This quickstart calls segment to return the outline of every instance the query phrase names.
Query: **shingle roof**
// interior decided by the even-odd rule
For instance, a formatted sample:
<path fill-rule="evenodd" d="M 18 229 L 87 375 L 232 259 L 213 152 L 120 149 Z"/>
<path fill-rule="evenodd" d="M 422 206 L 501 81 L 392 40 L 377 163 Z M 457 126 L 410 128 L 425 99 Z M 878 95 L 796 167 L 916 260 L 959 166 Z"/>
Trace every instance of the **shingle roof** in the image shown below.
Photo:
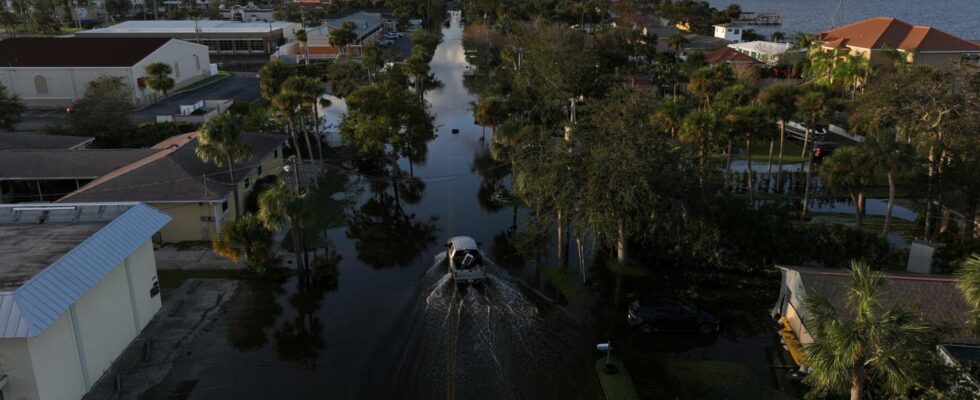
<path fill-rule="evenodd" d="M 104 175 L 114 170 L 149 156 L 161 150 L 155 149 L 86 149 L 82 150 L 0 150 L 0 180 L 27 179 L 93 179 Z"/>
<path fill-rule="evenodd" d="M 70 149 L 82 146 L 93 141 L 93 137 L 70 136 L 20 132 L 2 132 L 0 135 L 0 150 L 48 149 Z"/>
<path fill-rule="evenodd" d="M 832 47 L 858 47 L 868 49 L 878 49 L 891 48 L 905 50 L 916 49 L 920 52 L 940 52 L 953 51 L 980 52 L 980 45 L 937 29 L 925 26 L 915 26 L 894 18 L 874 17 L 824 32 L 817 35 L 817 40 L 823 41 L 825 46 Z"/>
<path fill-rule="evenodd" d="M 105 207 L 127 207 L 120 215 L 112 214 L 113 218 L 102 227 L 12 292 L 0 292 L 0 338 L 20 338 L 37 336 L 62 315 L 72 305 L 171 220 L 170 216 L 158 210 L 143 204 L 124 205 L 76 205 L 76 208 L 101 209 Z M 34 207 L 38 211 L 17 211 L 18 206 L 0 206 L 0 214 L 31 214 L 76 212 L 62 206 L 53 211 L 42 211 L 45 207 Z M 39 218 L 27 216 L 25 222 Z"/>
<path fill-rule="evenodd" d="M 708 64 L 712 65 L 721 63 L 723 62 L 735 64 L 761 64 L 761 62 L 747 55 L 729 47 L 723 47 L 704 53 L 704 61 Z"/>
<path fill-rule="evenodd" d="M 211 163 L 204 163 L 194 154 L 197 143 L 196 133 L 176 136 L 154 147 L 171 147 L 154 156 L 115 171 L 84 186 L 79 190 L 58 201 L 64 202 L 137 201 L 148 202 L 221 200 L 231 192 L 232 187 L 227 171 L 227 166 L 218 167 Z M 285 136 L 258 134 L 242 134 L 243 140 L 252 150 L 253 155 L 251 159 L 245 162 L 236 164 L 236 169 L 244 171 L 257 167 L 266 156 L 286 141 Z M 239 181 L 245 177 L 243 173 L 238 173 L 235 178 Z"/>
<path fill-rule="evenodd" d="M 950 275 L 918 274 L 890 272 L 885 272 L 886 281 L 880 289 L 884 307 L 902 306 L 917 310 L 929 321 L 934 324 L 955 329 L 944 340 L 960 343 L 974 343 L 978 341 L 964 327 L 964 317 L 969 309 L 956 285 L 955 279 Z M 850 278 L 849 271 L 821 268 L 793 267 L 782 267 L 792 270 L 798 271 L 807 295 L 818 293 L 828 299 L 839 310 L 846 310 Z"/>
<path fill-rule="evenodd" d="M 9 38 L 0 40 L 0 67 L 8 66 L 15 67 L 131 67 L 151 54 L 172 39 L 168 38 L 111 38 L 91 37 L 51 38 L 31 37 L 29 38 Z"/>

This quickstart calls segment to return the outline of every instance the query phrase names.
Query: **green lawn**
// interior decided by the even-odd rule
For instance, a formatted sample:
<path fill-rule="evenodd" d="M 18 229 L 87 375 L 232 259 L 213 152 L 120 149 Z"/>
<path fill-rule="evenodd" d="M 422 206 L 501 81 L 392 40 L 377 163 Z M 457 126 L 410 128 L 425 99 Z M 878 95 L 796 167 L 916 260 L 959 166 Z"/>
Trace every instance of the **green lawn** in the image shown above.
<path fill-rule="evenodd" d="M 218 73 L 200 81 L 194 83 L 188 86 L 182 88 L 174 94 L 179 93 L 185 92 L 197 89 L 227 78 L 231 76 L 230 72 L 223 71 L 219 71 Z"/>
<path fill-rule="evenodd" d="M 604 357 L 596 361 L 595 368 L 605 395 L 606 400 L 637 400 L 639 399 L 632 379 L 622 362 L 614 356 L 610 362 L 619 370 L 616 374 L 606 374 L 604 370 L 606 358 Z"/>
<path fill-rule="evenodd" d="M 186 280 L 194 278 L 211 279 L 226 279 L 237 280 L 249 278 L 249 272 L 246 270 L 238 270 L 220 269 L 218 270 L 157 270 L 158 280 L 162 289 L 175 289 L 180 287 Z"/>
<path fill-rule="evenodd" d="M 784 143 L 784 164 L 793 163 L 798 163 L 804 161 L 800 155 L 802 151 L 802 144 L 787 139 Z M 761 161 L 767 163 L 769 154 L 769 141 L 759 140 L 753 141 L 751 154 L 753 162 Z M 734 155 L 734 160 L 743 160 L 747 159 L 743 146 L 737 149 L 738 153 Z M 779 144 L 777 139 L 774 145 L 773 158 L 774 167 L 778 161 Z"/>
<path fill-rule="evenodd" d="M 893 216 L 890 223 L 889 231 L 897 234 L 907 241 L 911 241 L 915 234 L 919 233 L 919 229 L 913 221 L 909 221 L 896 218 Z M 850 213 L 812 213 L 811 216 L 816 221 L 827 223 L 833 223 L 851 226 L 855 226 L 856 222 L 854 214 Z M 866 232 L 878 234 L 882 230 L 884 223 L 884 216 L 876 216 L 866 215 L 863 219 L 861 229 Z"/>
<path fill-rule="evenodd" d="M 540 270 L 550 283 L 558 289 L 568 302 L 581 305 L 590 306 L 595 302 L 595 297 L 581 281 L 581 276 L 576 268 L 563 269 L 545 266 L 540 268 Z"/>

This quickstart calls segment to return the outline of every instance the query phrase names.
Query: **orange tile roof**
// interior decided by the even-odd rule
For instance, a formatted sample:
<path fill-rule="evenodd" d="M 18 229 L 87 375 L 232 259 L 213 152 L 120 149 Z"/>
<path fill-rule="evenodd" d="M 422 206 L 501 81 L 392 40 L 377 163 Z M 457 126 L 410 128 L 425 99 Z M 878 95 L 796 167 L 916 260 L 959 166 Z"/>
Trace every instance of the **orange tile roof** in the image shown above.
<path fill-rule="evenodd" d="M 817 39 L 824 42 L 824 46 L 845 48 L 854 47 L 873 49 L 894 48 L 904 50 L 916 49 L 920 52 L 944 52 L 949 51 L 980 52 L 980 45 L 931 27 L 923 26 L 915 26 L 894 18 L 880 17 L 875 17 L 824 32 L 817 35 Z"/>

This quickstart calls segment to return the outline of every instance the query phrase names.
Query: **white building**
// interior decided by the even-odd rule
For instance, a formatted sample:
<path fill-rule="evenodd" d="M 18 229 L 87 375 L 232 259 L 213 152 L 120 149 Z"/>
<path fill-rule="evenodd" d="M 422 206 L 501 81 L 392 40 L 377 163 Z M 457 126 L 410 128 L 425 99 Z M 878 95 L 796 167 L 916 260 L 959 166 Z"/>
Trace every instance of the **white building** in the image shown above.
<path fill-rule="evenodd" d="M 276 50 L 278 45 L 295 39 L 295 31 L 303 28 L 301 24 L 286 22 L 246 22 L 215 20 L 132 20 L 108 27 L 78 32 L 75 37 L 124 37 L 131 38 L 142 37 L 173 38 L 206 45 L 213 56 L 258 56 L 265 59 Z"/>
<path fill-rule="evenodd" d="M 0 41 L 0 83 L 19 96 L 30 106 L 64 106 L 84 96 L 88 83 L 104 75 L 122 77 L 131 92 L 133 104 L 148 104 L 157 100 L 159 95 L 145 86 L 145 66 L 160 61 L 171 66 L 176 90 L 210 76 L 209 55 L 206 46 L 165 38 L 10 38 Z"/>
<path fill-rule="evenodd" d="M 721 24 L 713 25 L 714 29 L 714 36 L 728 41 L 734 43 L 740 43 L 743 31 L 741 26 L 734 24 L 727 23 L 725 24 Z"/>
<path fill-rule="evenodd" d="M 772 65 L 781 63 L 785 64 L 785 56 L 790 52 L 792 45 L 788 43 L 784 43 L 764 41 L 750 41 L 752 42 L 732 43 L 728 47 L 762 62 Z"/>
<path fill-rule="evenodd" d="M 304 49 L 302 42 L 294 41 L 290 42 L 280 47 L 274 57 L 286 63 L 294 63 L 303 62 L 308 53 L 310 60 L 333 60 L 341 58 L 360 59 L 362 47 L 377 43 L 386 33 L 397 32 L 397 18 L 392 14 L 384 12 L 372 12 L 352 10 L 342 14 L 333 16 L 321 26 L 307 29 L 308 39 Z M 356 37 L 350 45 L 341 47 L 330 44 L 329 38 L 330 32 L 341 29 L 348 23 L 353 24 Z"/>
<path fill-rule="evenodd" d="M 87 392 L 150 321 L 161 306 L 152 241 L 153 235 L 171 219 L 166 213 L 139 203 L 104 203 L 49 206 L 0 206 L 0 345 L 0 391 L 3 399 L 79 399 Z"/>
<path fill-rule="evenodd" d="M 219 6 L 220 13 L 223 19 L 227 20 L 243 22 L 265 22 L 274 21 L 274 15 L 276 10 L 273 8 L 261 8 L 257 6 L 252 2 L 245 5 L 236 4 L 229 7 L 223 5 Z"/>

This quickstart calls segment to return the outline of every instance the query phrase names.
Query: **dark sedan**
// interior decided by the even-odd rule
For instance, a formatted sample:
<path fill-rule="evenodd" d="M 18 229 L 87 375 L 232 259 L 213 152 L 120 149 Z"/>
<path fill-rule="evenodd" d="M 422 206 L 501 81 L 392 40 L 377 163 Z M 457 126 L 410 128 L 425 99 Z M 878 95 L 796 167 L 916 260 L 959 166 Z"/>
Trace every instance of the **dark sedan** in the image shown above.
<path fill-rule="evenodd" d="M 633 302 L 629 307 L 627 318 L 629 325 L 636 328 L 645 333 L 658 332 L 696 332 L 700 334 L 709 334 L 720 330 L 720 323 L 718 319 L 706 311 L 686 301 L 663 298 L 652 298 L 654 299 L 638 300 Z"/>

